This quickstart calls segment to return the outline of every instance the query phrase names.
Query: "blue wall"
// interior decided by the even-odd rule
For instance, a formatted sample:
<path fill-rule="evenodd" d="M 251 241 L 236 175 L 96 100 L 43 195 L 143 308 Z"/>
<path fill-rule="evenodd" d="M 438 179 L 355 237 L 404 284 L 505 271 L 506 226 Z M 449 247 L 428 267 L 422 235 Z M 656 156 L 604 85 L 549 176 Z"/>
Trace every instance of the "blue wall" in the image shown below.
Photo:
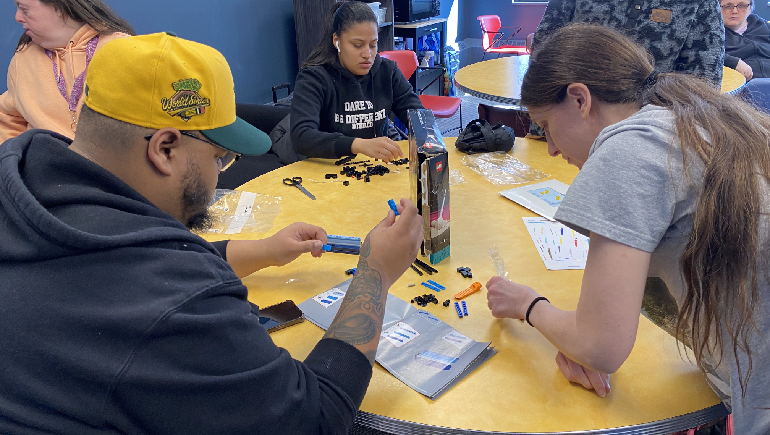
<path fill-rule="evenodd" d="M 271 86 L 293 81 L 297 73 L 297 59 L 292 0 L 107 0 L 114 10 L 133 25 L 137 33 L 144 34 L 170 30 L 176 32 L 178 36 L 213 46 L 227 58 L 234 76 L 237 102 L 264 103 L 272 100 Z M 5 74 L 22 29 L 14 20 L 15 6 L 11 0 L 1 0 L 0 8 L 0 93 L 6 90 Z"/>

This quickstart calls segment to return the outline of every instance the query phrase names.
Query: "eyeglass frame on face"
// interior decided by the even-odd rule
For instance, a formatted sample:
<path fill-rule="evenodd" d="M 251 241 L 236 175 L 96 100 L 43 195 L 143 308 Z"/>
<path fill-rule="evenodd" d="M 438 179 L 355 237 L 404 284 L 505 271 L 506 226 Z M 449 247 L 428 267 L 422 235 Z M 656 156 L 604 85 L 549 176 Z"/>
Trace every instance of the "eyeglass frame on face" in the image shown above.
<path fill-rule="evenodd" d="M 217 158 L 218 171 L 221 173 L 225 172 L 229 167 L 241 157 L 241 154 L 226 149 L 215 143 L 205 139 L 199 137 L 187 131 L 179 130 L 180 134 L 190 137 L 209 144 L 214 146 L 220 149 L 227 151 L 225 155 Z M 148 135 L 143 138 L 148 141 L 153 137 L 154 133 Z"/>
<path fill-rule="evenodd" d="M 731 12 L 736 8 L 740 11 L 744 11 L 751 7 L 753 3 L 748 3 L 750 4 L 744 4 L 730 5 L 732 4 L 720 5 L 721 9 L 727 12 Z"/>

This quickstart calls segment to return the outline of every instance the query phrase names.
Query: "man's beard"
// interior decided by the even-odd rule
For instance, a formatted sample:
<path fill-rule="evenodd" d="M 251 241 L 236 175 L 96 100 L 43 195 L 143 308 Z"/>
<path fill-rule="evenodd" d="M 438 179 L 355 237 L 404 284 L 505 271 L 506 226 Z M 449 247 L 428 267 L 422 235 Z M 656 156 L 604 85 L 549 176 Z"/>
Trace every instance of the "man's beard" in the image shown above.
<path fill-rule="evenodd" d="M 186 220 L 184 223 L 188 229 L 192 231 L 201 232 L 209 229 L 212 225 L 212 218 L 208 208 L 212 200 L 214 191 L 210 191 L 205 184 L 198 165 L 191 160 L 188 160 L 188 167 L 183 180 L 184 186 L 182 198 L 182 214 Z"/>

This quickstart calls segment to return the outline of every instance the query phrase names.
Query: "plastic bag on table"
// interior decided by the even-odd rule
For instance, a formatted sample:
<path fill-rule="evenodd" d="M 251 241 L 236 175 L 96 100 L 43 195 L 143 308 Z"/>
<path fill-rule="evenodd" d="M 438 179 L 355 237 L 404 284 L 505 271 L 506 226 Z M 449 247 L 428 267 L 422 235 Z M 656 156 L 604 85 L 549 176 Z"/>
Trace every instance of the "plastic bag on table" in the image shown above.
<path fill-rule="evenodd" d="M 211 228 L 204 232 L 211 234 L 259 233 L 269 231 L 273 226 L 274 220 L 279 213 L 281 198 L 250 192 L 246 192 L 222 189 L 217 189 L 209 210 L 211 214 L 212 222 Z"/>
<path fill-rule="evenodd" d="M 464 177 L 460 171 L 456 169 L 452 169 L 454 170 L 450 170 L 449 178 L 449 182 L 450 186 L 460 184 L 466 183 L 466 181 Z"/>
<path fill-rule="evenodd" d="M 492 248 L 488 249 L 488 253 L 495 269 L 498 275 L 504 278 L 508 279 L 508 273 L 504 261 L 499 253 L 499 249 L 498 245 L 494 245 Z"/>
<path fill-rule="evenodd" d="M 494 184 L 499 185 L 521 184 L 536 181 L 550 176 L 550 175 L 534 169 L 505 153 L 498 152 L 470 155 L 462 157 L 462 162 L 467 166 Z"/>

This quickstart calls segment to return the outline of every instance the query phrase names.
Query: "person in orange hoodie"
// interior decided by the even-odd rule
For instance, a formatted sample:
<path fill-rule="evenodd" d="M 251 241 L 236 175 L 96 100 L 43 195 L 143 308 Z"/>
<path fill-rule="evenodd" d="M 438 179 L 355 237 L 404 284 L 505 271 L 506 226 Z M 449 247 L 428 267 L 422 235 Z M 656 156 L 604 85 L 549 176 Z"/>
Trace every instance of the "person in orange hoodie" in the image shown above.
<path fill-rule="evenodd" d="M 135 34 L 133 28 L 123 19 L 113 12 L 103 0 L 15 0 L 17 10 L 15 18 L 22 26 L 25 33 L 21 37 L 8 69 L 7 82 L 7 91 L 0 96 L 0 143 L 31 129 L 39 128 L 51 130 L 70 138 L 74 137 L 81 106 L 85 74 L 94 52 L 109 41 Z"/>

